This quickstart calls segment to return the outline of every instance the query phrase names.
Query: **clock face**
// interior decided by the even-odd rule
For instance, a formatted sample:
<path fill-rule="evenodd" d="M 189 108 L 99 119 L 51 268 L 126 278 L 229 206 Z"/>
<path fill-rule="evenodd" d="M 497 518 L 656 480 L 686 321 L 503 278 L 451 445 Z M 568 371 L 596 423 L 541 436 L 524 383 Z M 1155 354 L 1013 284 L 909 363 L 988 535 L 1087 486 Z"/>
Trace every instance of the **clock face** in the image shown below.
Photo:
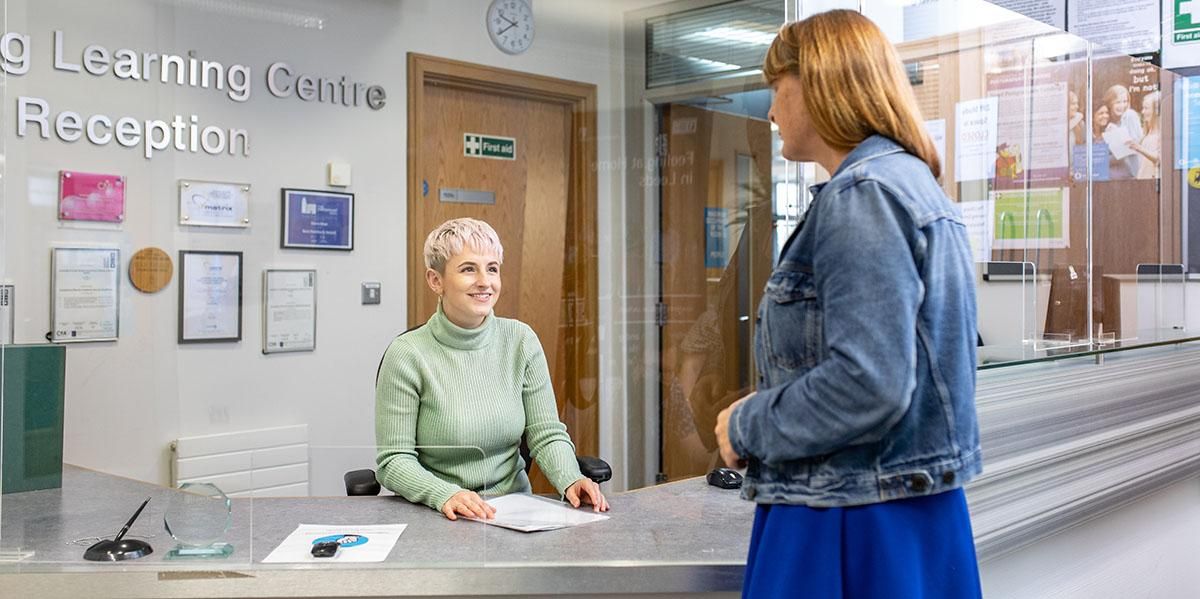
<path fill-rule="evenodd" d="M 487 17 L 487 26 L 489 34 L 494 44 L 502 51 L 509 54 L 518 54 L 523 52 L 531 46 L 534 36 L 534 21 L 531 5 L 525 0 L 493 0 L 488 10 Z"/>

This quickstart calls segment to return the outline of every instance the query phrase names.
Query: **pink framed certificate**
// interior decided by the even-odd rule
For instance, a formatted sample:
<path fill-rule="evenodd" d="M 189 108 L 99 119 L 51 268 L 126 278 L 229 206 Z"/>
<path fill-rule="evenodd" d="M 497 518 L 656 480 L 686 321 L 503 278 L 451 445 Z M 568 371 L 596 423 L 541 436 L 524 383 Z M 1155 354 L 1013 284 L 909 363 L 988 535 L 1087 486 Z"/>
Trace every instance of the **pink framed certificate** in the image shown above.
<path fill-rule="evenodd" d="M 60 171 L 59 218 L 64 221 L 78 221 L 123 222 L 125 198 L 125 177 L 117 175 L 99 174 L 68 171 Z"/>

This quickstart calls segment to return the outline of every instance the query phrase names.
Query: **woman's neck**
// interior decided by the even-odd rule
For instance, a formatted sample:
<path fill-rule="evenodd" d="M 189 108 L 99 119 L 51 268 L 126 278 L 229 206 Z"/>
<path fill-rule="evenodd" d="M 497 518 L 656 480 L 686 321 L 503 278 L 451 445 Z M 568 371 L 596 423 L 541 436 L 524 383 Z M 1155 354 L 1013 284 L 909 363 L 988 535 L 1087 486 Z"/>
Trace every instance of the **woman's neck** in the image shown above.
<path fill-rule="evenodd" d="M 813 160 L 822 166 L 831 177 L 837 170 L 849 155 L 850 151 L 844 151 L 825 146 L 816 152 L 817 155 L 813 157 Z"/>
<path fill-rule="evenodd" d="M 445 311 L 443 305 L 443 312 L 446 318 L 453 324 L 463 329 L 475 329 L 482 325 L 487 316 L 479 316 L 471 315 L 467 319 L 450 311 Z"/>

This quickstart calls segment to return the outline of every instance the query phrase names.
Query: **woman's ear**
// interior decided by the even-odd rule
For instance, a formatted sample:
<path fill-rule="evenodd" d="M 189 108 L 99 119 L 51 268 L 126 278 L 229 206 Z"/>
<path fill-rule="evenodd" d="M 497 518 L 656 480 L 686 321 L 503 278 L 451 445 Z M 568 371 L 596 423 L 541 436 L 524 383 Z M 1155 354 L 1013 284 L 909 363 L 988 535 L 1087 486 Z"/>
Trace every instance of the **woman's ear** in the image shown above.
<path fill-rule="evenodd" d="M 443 292 L 443 283 L 441 275 L 434 268 L 429 268 L 426 272 L 426 281 L 431 290 L 440 297 Z"/>

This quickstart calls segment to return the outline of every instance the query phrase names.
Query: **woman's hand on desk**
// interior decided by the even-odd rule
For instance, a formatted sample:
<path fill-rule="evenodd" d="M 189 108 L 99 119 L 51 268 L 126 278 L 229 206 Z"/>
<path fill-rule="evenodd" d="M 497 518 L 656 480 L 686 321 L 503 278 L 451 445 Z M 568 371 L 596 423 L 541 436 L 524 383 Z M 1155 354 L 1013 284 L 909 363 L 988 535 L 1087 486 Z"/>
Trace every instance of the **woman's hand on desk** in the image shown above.
<path fill-rule="evenodd" d="M 488 504 L 475 492 L 464 490 L 455 494 L 441 506 L 441 511 L 450 520 L 457 520 L 458 515 L 477 518 L 488 519 L 494 518 L 496 509 Z"/>
<path fill-rule="evenodd" d="M 583 503 L 587 503 L 593 506 L 594 511 L 598 512 L 609 511 L 609 504 L 600 491 L 599 485 L 590 479 L 586 478 L 581 478 L 567 488 L 564 495 L 566 500 L 574 507 L 577 508 Z"/>

